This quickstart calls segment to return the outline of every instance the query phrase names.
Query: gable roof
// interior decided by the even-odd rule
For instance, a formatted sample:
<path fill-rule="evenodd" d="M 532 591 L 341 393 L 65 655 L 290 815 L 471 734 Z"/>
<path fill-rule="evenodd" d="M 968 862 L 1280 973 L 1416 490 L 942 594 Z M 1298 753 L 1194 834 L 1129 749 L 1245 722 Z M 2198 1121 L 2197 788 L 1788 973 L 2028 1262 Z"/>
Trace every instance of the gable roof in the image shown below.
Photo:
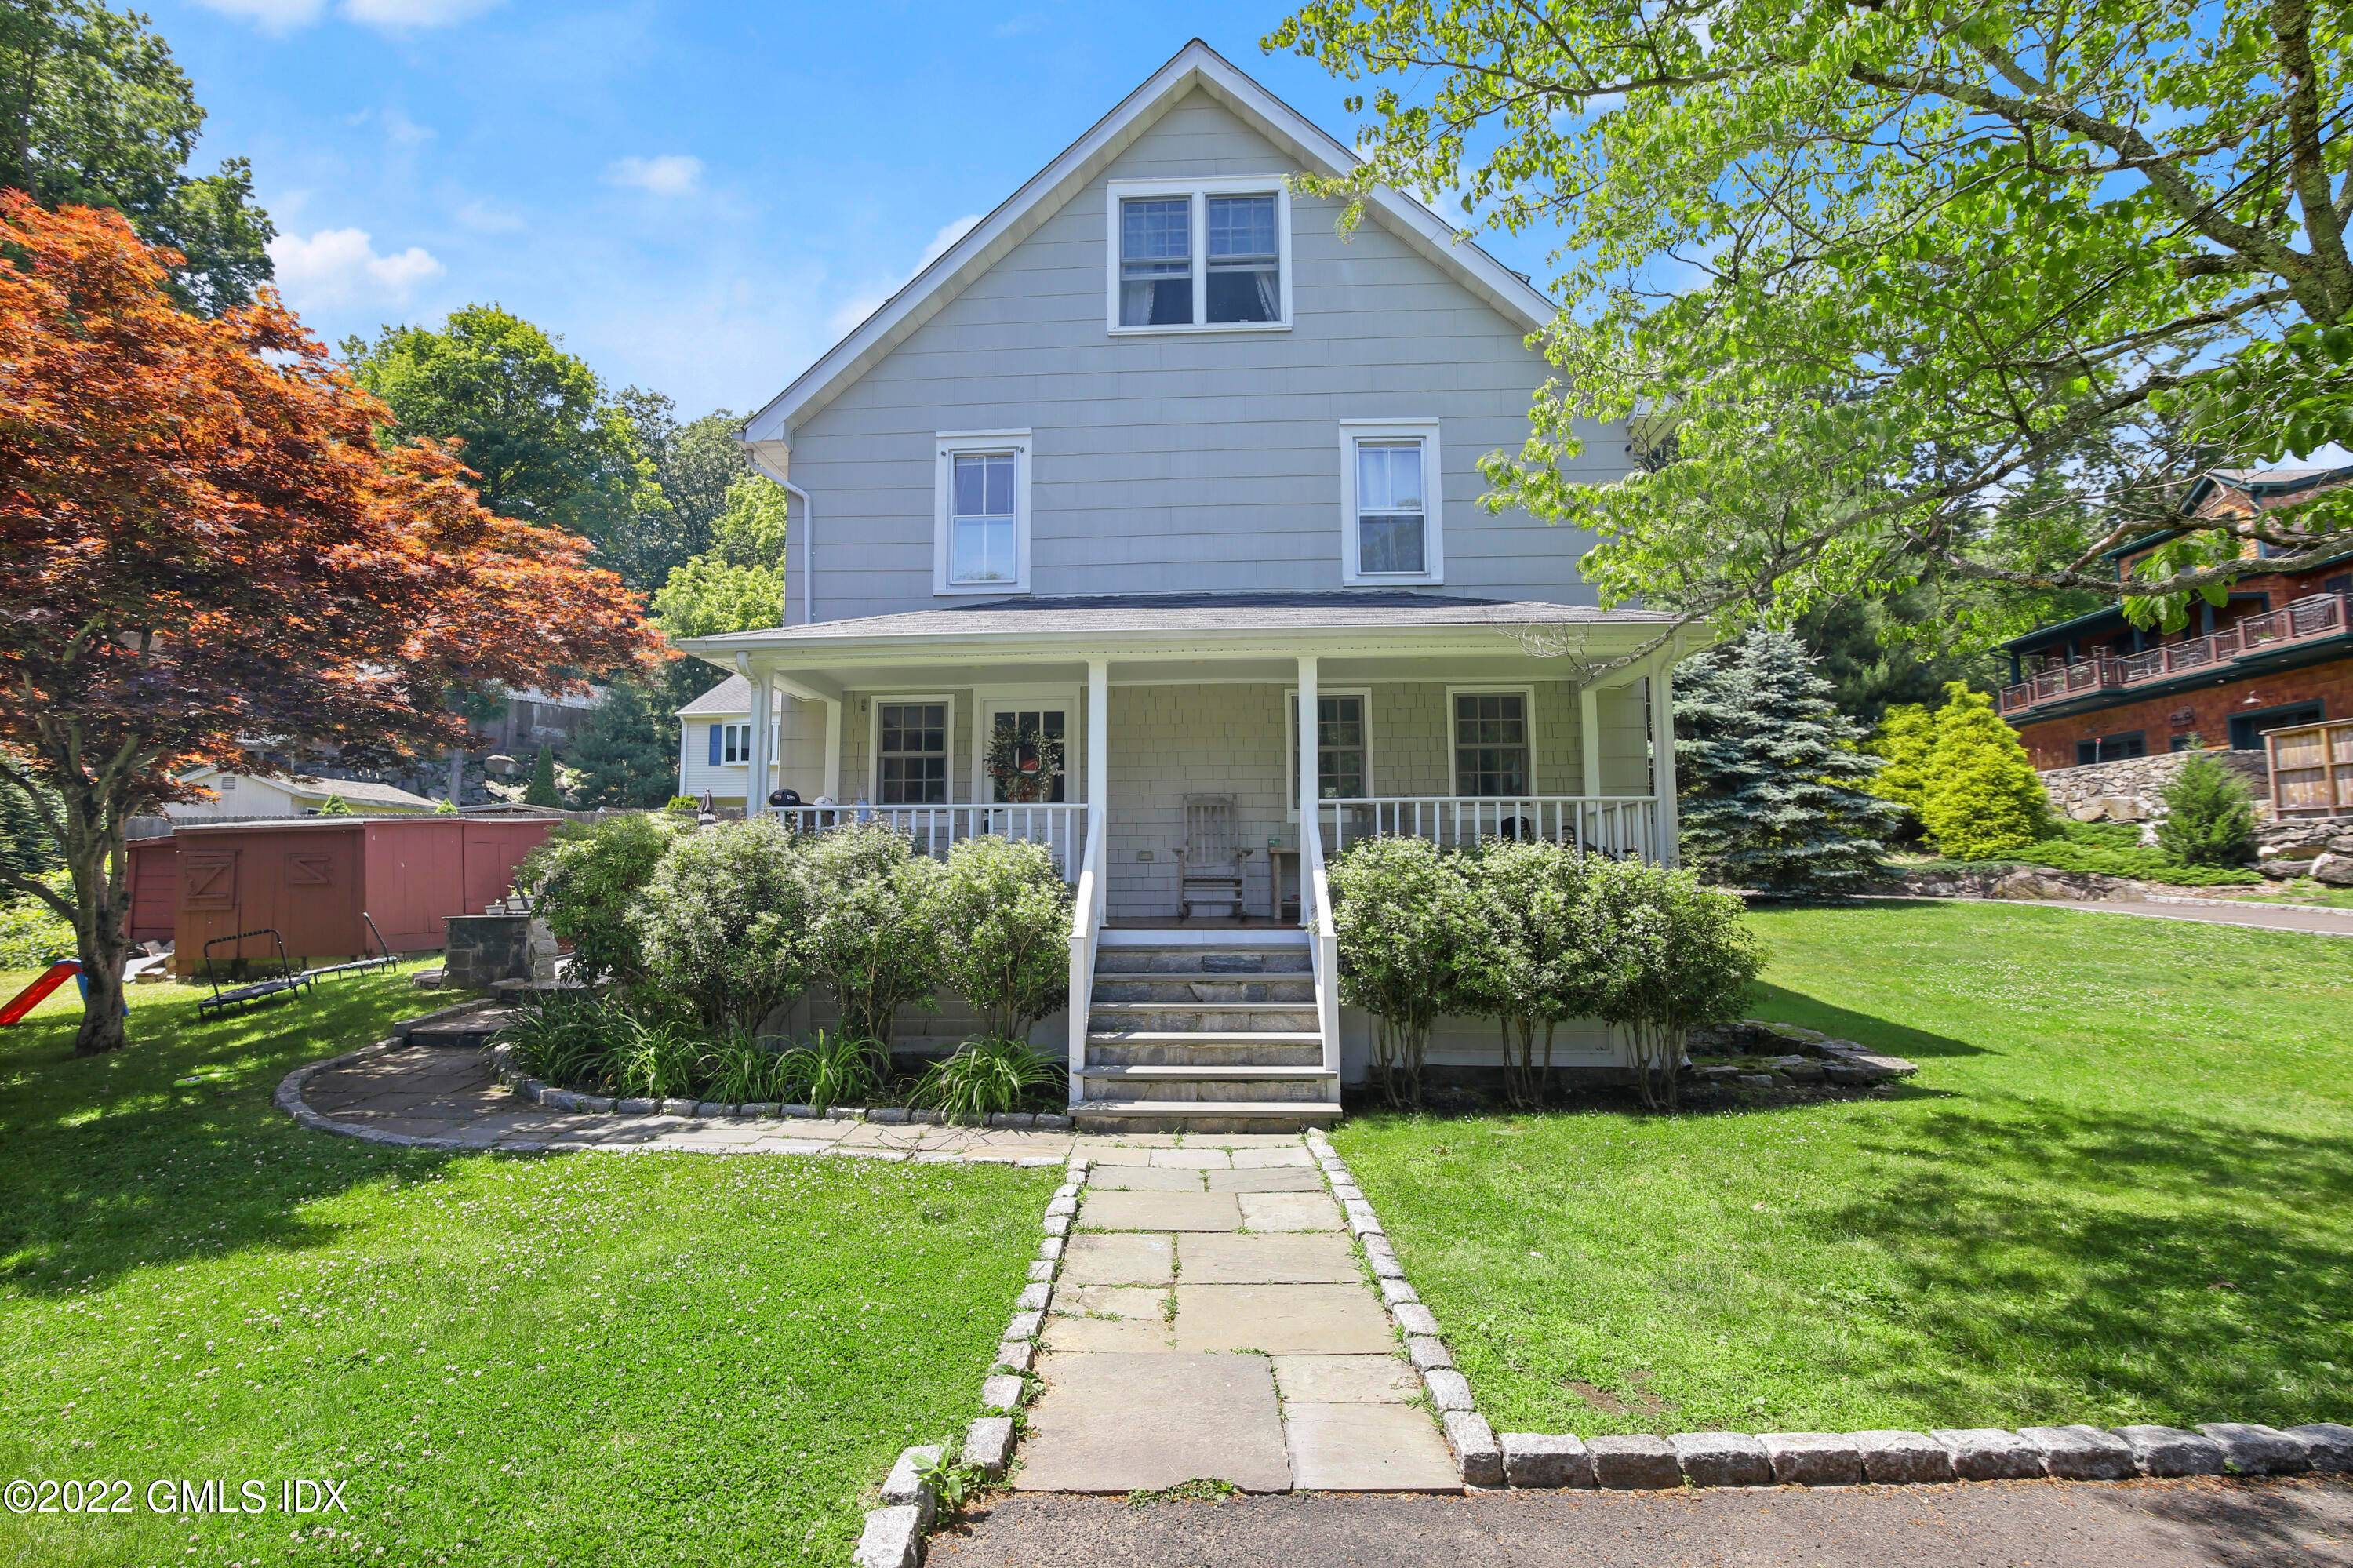
<path fill-rule="evenodd" d="M 400 808 L 428 811 L 435 810 L 439 802 L 386 784 L 369 780 L 338 779 L 270 772 L 234 775 L 263 782 L 298 799 L 323 800 L 331 796 L 342 798 L 347 805 Z M 223 774 L 221 769 L 204 766 L 180 777 L 183 782 L 202 783 Z"/>
<path fill-rule="evenodd" d="M 1065 150 L 893 295 L 745 423 L 744 438 L 749 443 L 789 445 L 795 422 L 823 408 L 1047 220 L 1185 96 L 1198 87 L 1275 145 L 1298 159 L 1304 171 L 1336 176 L 1352 172 L 1361 162 L 1353 152 L 1196 37 Z M 1457 238 L 1453 226 L 1411 197 L 1384 187 L 1370 193 L 1367 213 L 1504 316 L 1531 333 L 1552 320 L 1556 309 L 1550 298 L 1475 244 Z"/>
<path fill-rule="evenodd" d="M 750 683 L 744 674 L 730 674 L 726 679 L 675 711 L 676 716 L 726 715 L 748 715 L 751 709 Z"/>

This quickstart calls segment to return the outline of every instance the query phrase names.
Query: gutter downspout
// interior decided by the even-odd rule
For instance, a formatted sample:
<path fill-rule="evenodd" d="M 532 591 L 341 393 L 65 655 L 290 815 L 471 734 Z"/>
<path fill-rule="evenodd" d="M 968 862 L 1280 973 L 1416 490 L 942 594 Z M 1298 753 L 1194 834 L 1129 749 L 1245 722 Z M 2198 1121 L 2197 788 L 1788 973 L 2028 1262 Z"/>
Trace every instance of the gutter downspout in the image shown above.
<path fill-rule="evenodd" d="M 805 624 L 814 624 L 814 503 L 807 493 L 788 479 L 784 471 L 770 466 L 754 443 L 744 441 L 743 445 L 753 466 L 763 474 L 786 489 L 789 496 L 799 503 L 800 514 L 793 531 L 800 534 L 803 546 L 804 561 L 803 583 Z"/>

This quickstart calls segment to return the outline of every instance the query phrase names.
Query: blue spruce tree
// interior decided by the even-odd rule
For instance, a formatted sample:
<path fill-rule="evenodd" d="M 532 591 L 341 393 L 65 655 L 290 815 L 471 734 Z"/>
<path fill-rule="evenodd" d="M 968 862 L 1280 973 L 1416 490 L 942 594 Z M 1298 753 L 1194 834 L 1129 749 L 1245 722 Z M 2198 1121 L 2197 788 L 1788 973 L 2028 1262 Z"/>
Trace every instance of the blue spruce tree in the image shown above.
<path fill-rule="evenodd" d="M 1678 672 L 1674 711 L 1682 842 L 1686 858 L 1710 881 L 1782 897 L 1836 895 L 1862 891 L 1889 876 L 1881 852 L 1901 820 L 1901 808 L 1863 791 L 1881 763 L 1856 749 L 1862 728 L 1835 707 L 1831 683 L 1820 674 L 1802 643 L 1789 631 L 1759 628 Z"/>

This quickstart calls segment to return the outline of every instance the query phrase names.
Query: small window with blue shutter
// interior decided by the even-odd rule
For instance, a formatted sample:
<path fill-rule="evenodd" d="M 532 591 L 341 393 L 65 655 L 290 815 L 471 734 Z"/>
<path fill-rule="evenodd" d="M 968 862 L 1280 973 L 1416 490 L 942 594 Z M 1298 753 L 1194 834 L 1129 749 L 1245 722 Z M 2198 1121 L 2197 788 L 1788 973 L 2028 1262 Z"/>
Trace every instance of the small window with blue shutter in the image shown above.
<path fill-rule="evenodd" d="M 740 765 L 747 763 L 750 756 L 749 726 L 747 722 L 712 726 L 712 761 L 715 764 Z"/>

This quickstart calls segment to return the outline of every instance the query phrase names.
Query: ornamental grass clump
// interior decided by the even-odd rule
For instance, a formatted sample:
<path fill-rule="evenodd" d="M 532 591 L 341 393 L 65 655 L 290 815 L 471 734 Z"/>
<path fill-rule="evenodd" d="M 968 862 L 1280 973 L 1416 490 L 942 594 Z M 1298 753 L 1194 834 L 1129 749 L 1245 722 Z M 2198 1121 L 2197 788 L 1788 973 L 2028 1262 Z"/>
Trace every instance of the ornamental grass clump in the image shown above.
<path fill-rule="evenodd" d="M 1063 1064 L 1020 1040 L 998 1037 L 974 1040 L 925 1069 L 910 1097 L 914 1106 L 939 1110 L 947 1119 L 977 1123 L 989 1115 L 1060 1104 L 1066 1088 Z"/>
<path fill-rule="evenodd" d="M 923 914 L 936 937 L 938 976 L 979 1012 L 987 1041 L 1025 1040 L 1037 1022 L 1061 1007 L 1069 995 L 1069 948 L 1073 895 L 1047 849 L 1039 844 L 985 835 L 957 842 L 928 888 Z"/>
<path fill-rule="evenodd" d="M 1373 1073 L 1390 1105 L 1419 1104 L 1429 1031 L 1457 992 L 1457 975 L 1464 952 L 1477 938 L 1479 919 L 1468 882 L 1452 855 L 1417 837 L 1388 836 L 1362 841 L 1334 863 L 1329 872 L 1343 998 L 1376 1017 Z"/>
<path fill-rule="evenodd" d="M 836 1105 L 870 1103 L 884 1097 L 892 1079 L 888 1054 L 875 1041 L 821 1030 L 781 1054 L 773 1075 L 776 1099 L 825 1110 Z"/>

